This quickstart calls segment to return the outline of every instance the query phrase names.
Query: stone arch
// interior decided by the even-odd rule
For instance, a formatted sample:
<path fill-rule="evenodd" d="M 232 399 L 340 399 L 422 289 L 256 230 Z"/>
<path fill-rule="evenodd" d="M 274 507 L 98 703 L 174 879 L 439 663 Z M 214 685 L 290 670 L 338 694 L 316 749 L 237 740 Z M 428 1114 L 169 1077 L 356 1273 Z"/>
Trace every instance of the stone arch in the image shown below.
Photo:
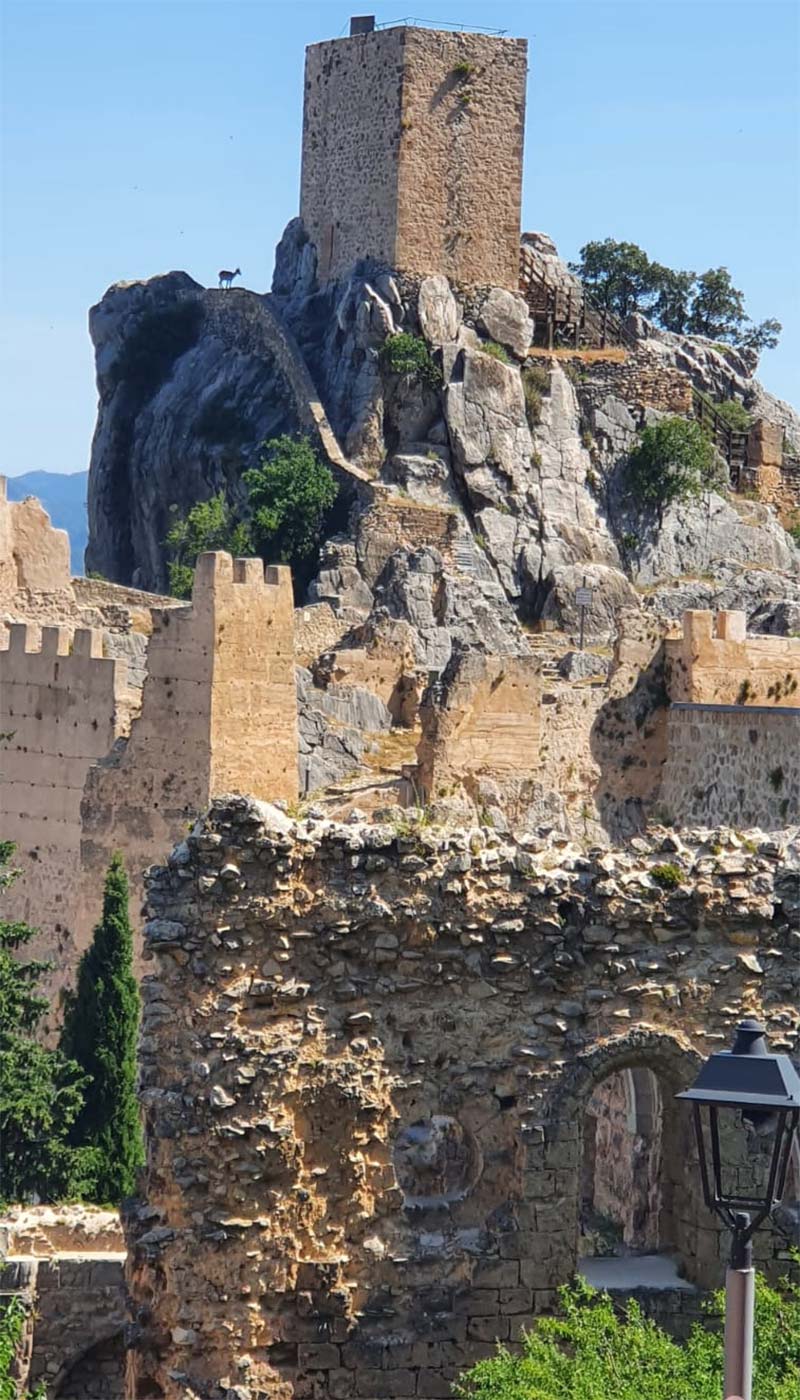
<path fill-rule="evenodd" d="M 102 1329 L 99 1334 L 95 1332 L 86 1346 L 76 1354 L 71 1354 L 63 1363 L 48 1393 L 56 1400 L 122 1400 L 124 1389 L 125 1353 L 123 1329 L 117 1324 Z"/>
<path fill-rule="evenodd" d="M 529 1150 L 530 1197 L 534 1196 L 537 1183 L 543 1179 L 557 1206 L 550 1249 L 561 1276 L 551 1278 L 551 1285 L 562 1282 L 576 1271 L 579 1260 L 580 1216 L 586 1146 L 586 1110 L 597 1087 L 614 1075 L 622 1075 L 630 1093 L 631 1116 L 641 1129 L 652 1125 L 655 1114 L 661 1115 L 663 1140 L 660 1164 L 660 1201 L 658 1209 L 658 1236 L 661 1246 L 674 1252 L 688 1278 L 704 1287 L 718 1283 L 717 1230 L 699 1202 L 699 1177 L 691 1116 L 673 1096 L 693 1082 L 701 1060 L 686 1038 L 646 1028 L 637 1029 L 592 1045 L 565 1067 L 547 1097 L 540 1141 Z M 699 1234 L 707 1236 L 704 1250 L 699 1250 Z"/>

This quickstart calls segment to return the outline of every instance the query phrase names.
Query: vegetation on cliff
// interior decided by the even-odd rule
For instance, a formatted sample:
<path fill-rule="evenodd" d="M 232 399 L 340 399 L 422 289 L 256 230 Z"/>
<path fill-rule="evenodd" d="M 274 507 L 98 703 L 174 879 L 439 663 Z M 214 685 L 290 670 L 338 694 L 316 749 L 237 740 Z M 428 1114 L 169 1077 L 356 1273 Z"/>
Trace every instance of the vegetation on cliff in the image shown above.
<path fill-rule="evenodd" d="M 580 260 L 571 266 L 598 302 L 623 319 L 635 312 L 645 313 L 665 329 L 676 333 L 696 335 L 757 351 L 776 347 L 782 327 L 777 320 L 770 318 L 758 324 L 753 323 L 745 312 L 743 292 L 734 286 L 728 269 L 724 267 L 709 269 L 701 274 L 671 269 L 655 262 L 636 244 L 607 238 L 588 242 L 580 249 Z"/>
<path fill-rule="evenodd" d="M 454 1389 L 462 1400 L 600 1400 L 642 1400 L 715 1400 L 722 1393 L 723 1343 L 718 1325 L 712 1331 L 695 1325 L 685 1346 L 676 1342 L 655 1323 L 645 1318 L 635 1300 L 627 1303 L 622 1316 L 607 1294 L 595 1292 L 584 1280 L 560 1290 L 561 1308 L 559 1316 L 538 1318 L 524 1337 L 521 1355 L 513 1355 L 500 1346 L 496 1356 L 478 1362 Z M 800 1390 L 800 1288 L 786 1280 L 780 1293 L 758 1278 L 756 1299 L 754 1400 L 795 1400 Z M 723 1294 L 716 1294 L 709 1308 L 716 1319 L 723 1313 Z"/>
<path fill-rule="evenodd" d="M 81 958 L 75 991 L 68 1000 L 61 1040 L 62 1051 L 79 1065 L 91 1083 L 83 1105 L 71 1126 L 71 1139 L 75 1146 L 93 1150 L 94 1176 L 90 1196 L 94 1201 L 117 1203 L 133 1191 L 136 1173 L 143 1160 L 143 1142 L 136 1095 L 136 1046 L 140 1009 L 139 987 L 133 973 L 133 940 L 128 913 L 128 881 L 121 855 L 115 853 L 107 872 L 101 921 L 96 927 L 92 944 Z"/>
<path fill-rule="evenodd" d="M 668 416 L 643 428 L 638 443 L 630 456 L 627 469 L 627 484 L 636 503 L 661 515 L 670 504 L 695 499 L 721 485 L 721 468 L 714 445 L 698 423 L 678 416 Z"/>
<path fill-rule="evenodd" d="M 262 444 L 260 464 L 242 474 L 247 493 L 247 505 L 240 513 L 221 492 L 203 502 L 196 503 L 183 517 L 176 514 L 164 543 L 170 555 L 168 564 L 170 588 L 175 597 L 190 597 L 196 557 L 203 551 L 225 549 L 237 557 L 257 553 L 268 563 L 287 563 L 302 573 L 315 552 L 325 517 L 337 498 L 337 487 L 332 474 L 306 438 L 295 439 L 285 434 Z"/>
<path fill-rule="evenodd" d="M 0 1200 L 21 1201 L 37 1198 L 46 1202 L 82 1194 L 88 1189 L 93 1163 L 92 1154 L 74 1146 L 68 1137 L 82 1106 L 87 1078 L 78 1064 L 63 1052 L 46 1049 L 36 1038 L 37 1030 L 48 1007 L 47 999 L 37 994 L 37 981 L 50 964 L 34 960 L 24 961 L 17 955 L 37 933 L 26 923 L 0 920 L 0 1163 Z M 0 889 L 7 888 L 17 876 L 10 864 L 15 846 L 4 841 L 0 845 Z"/>

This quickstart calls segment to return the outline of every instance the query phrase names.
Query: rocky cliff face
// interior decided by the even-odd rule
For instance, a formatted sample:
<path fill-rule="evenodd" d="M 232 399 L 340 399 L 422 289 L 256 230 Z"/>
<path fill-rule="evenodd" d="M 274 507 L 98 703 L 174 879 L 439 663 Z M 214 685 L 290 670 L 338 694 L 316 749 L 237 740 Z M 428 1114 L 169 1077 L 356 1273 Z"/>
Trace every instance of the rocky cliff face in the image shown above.
<path fill-rule="evenodd" d="M 672 508 L 659 527 L 641 521 L 626 493 L 624 466 L 639 427 L 657 412 L 607 366 L 575 368 L 540 360 L 538 403 L 525 378 L 531 328 L 524 300 L 496 288 L 457 296 L 442 276 L 407 284 L 381 268 L 358 264 L 349 278 L 319 289 L 314 248 L 295 219 L 279 244 L 273 294 L 205 291 L 182 272 L 112 288 L 90 315 L 101 401 L 90 474 L 88 567 L 119 580 L 159 589 L 165 582 L 163 544 L 172 505 L 181 510 L 221 489 L 237 499 L 242 474 L 263 439 L 280 432 L 310 431 L 337 471 L 351 509 L 346 533 L 328 546 L 310 597 L 327 599 L 374 629 L 389 619 L 406 621 L 414 631 L 419 664 L 441 670 L 455 635 L 465 644 L 512 651 L 526 646 L 517 624 L 545 619 L 570 630 L 575 624 L 574 590 L 585 579 L 595 589 L 589 635 L 610 638 L 620 609 L 648 607 L 671 617 L 693 602 L 741 606 L 776 627 L 776 606 L 800 603 L 797 550 L 769 508 L 716 494 L 698 504 Z M 761 390 L 745 357 L 657 331 L 642 321 L 637 328 L 649 385 L 680 370 L 711 393 L 731 386 L 753 407 L 792 427 L 797 415 Z M 437 541 L 413 539 L 401 530 L 388 548 L 375 534 L 375 493 L 450 513 L 454 523 L 449 555 Z M 423 337 L 442 378 L 439 386 L 389 372 L 381 352 L 387 337 L 401 330 Z"/>

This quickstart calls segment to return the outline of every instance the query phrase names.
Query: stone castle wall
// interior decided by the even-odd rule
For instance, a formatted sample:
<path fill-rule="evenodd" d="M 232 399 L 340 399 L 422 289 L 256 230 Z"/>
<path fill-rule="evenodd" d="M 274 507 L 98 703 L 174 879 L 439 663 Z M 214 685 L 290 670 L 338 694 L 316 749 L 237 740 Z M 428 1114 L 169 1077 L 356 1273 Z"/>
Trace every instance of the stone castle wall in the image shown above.
<path fill-rule="evenodd" d="M 506 805 L 522 798 L 526 787 L 540 776 L 541 683 L 539 662 L 533 657 L 489 657 L 469 652 L 453 659 L 440 681 L 431 688 L 421 709 L 422 737 L 417 755 L 420 787 L 427 800 L 463 788 L 485 806 L 493 801 Z"/>
<path fill-rule="evenodd" d="M 124 1350 L 123 1331 L 126 1321 L 125 1252 L 119 1217 L 115 1214 L 81 1206 L 16 1208 L 5 1214 L 0 1231 L 4 1237 L 0 1270 L 0 1295 L 20 1297 L 28 1307 L 27 1335 L 14 1374 L 23 1394 L 43 1383 L 47 1400 L 124 1400 Z"/>
<path fill-rule="evenodd" d="M 800 701 L 800 640 L 792 637 L 746 635 L 746 613 L 737 611 L 720 611 L 716 615 L 703 609 L 684 612 L 682 637 L 678 640 L 667 640 L 666 646 L 670 677 L 669 684 L 671 700 L 678 702 L 725 705 L 796 707 Z"/>
<path fill-rule="evenodd" d="M 32 651 L 29 630 L 12 626 L 9 649 L 0 652 L 0 731 L 13 734 L 1 756 L 3 837 L 17 842 L 21 878 L 3 894 L 4 917 L 27 919 L 41 931 L 33 950 L 56 964 L 43 983 L 52 1000 L 72 980 L 78 956 L 87 945 L 100 908 L 104 874 L 114 849 L 123 850 L 131 882 L 131 911 L 136 925 L 143 892 L 142 871 L 185 835 L 189 825 L 216 793 L 246 792 L 262 798 L 297 797 L 298 767 L 292 583 L 287 567 L 265 569 L 259 560 L 233 560 L 225 554 L 208 554 L 198 560 L 191 607 L 154 610 L 141 711 L 130 720 L 140 696 L 125 690 L 125 664 L 104 658 L 101 633 L 77 630 L 71 643 L 66 629 L 43 628 L 42 648 Z"/>
<path fill-rule="evenodd" d="M 67 531 L 53 529 L 48 514 L 37 499 L 30 497 L 21 502 L 9 502 L 7 498 L 7 480 L 0 475 L 0 607 L 5 606 L 20 594 L 35 593 L 51 595 L 71 594 L 70 546 Z"/>
<path fill-rule="evenodd" d="M 675 704 L 668 715 L 668 755 L 663 772 L 660 801 L 666 815 L 677 824 L 731 825 L 740 828 L 757 826 L 764 830 L 779 830 L 800 822 L 800 709 L 704 704 Z"/>
<path fill-rule="evenodd" d="M 307 49 L 300 214 L 318 253 L 320 277 L 325 281 L 347 272 L 357 259 L 367 257 L 414 276 L 442 273 L 460 284 L 517 288 L 527 47 L 524 41 L 400 26 L 313 45 Z"/>
<path fill-rule="evenodd" d="M 652 408 L 664 413 L 690 416 L 692 412 L 692 385 L 688 376 L 676 368 L 662 363 L 654 355 L 641 351 L 634 355 L 627 354 L 622 362 L 578 355 L 572 357 L 572 363 L 580 374 L 579 397 L 590 401 L 594 407 L 602 409 L 606 396 L 610 394 L 644 414 L 645 409 Z"/>
<path fill-rule="evenodd" d="M 699 1058 L 727 1042 L 743 1012 L 763 1014 L 776 1044 L 790 1050 L 799 1027 L 796 958 L 798 854 L 770 842 L 752 852 L 718 838 L 699 848 L 639 839 L 636 853 L 593 853 L 531 841 L 516 844 L 480 827 L 454 832 L 312 821 L 294 825 L 279 813 L 239 800 L 217 805 L 205 826 L 151 883 L 141 1085 L 149 1142 L 144 1211 L 130 1222 L 130 1284 L 143 1326 L 130 1362 L 135 1383 L 177 1400 L 188 1376 L 198 1397 L 235 1382 L 250 1395 L 344 1397 L 446 1396 L 456 1374 L 506 1338 L 513 1347 L 533 1314 L 553 1306 L 555 1287 L 570 1277 L 579 1258 L 586 1113 L 600 1084 L 626 1069 L 647 1070 L 658 1080 L 663 1117 L 657 1236 L 697 1284 L 718 1283 L 728 1242 L 700 1205 L 690 1117 L 673 1095 L 693 1079 Z M 744 1182 L 764 1169 L 755 1146 L 738 1137 L 726 1145 Z M 768 1265 L 779 1239 L 763 1231 L 755 1238 L 758 1263 Z M 666 891 L 657 878 L 665 860 L 679 869 L 678 886 Z"/>

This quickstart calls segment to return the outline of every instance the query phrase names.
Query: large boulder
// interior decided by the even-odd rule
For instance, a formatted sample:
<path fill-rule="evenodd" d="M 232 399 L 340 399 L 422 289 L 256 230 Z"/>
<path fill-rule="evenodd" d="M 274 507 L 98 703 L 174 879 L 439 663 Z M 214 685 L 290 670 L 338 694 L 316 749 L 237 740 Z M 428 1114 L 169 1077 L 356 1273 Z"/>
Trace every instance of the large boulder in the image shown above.
<path fill-rule="evenodd" d="M 442 275 L 435 275 L 425 278 L 420 284 L 418 300 L 418 314 L 421 330 L 426 339 L 436 347 L 456 339 L 461 322 L 462 314 L 460 306 L 452 292 L 447 278 Z"/>
<path fill-rule="evenodd" d="M 533 327 L 526 302 L 521 296 L 499 288 L 492 288 L 481 309 L 479 321 L 481 326 L 494 341 L 509 349 L 520 359 L 524 358 L 531 344 Z"/>

